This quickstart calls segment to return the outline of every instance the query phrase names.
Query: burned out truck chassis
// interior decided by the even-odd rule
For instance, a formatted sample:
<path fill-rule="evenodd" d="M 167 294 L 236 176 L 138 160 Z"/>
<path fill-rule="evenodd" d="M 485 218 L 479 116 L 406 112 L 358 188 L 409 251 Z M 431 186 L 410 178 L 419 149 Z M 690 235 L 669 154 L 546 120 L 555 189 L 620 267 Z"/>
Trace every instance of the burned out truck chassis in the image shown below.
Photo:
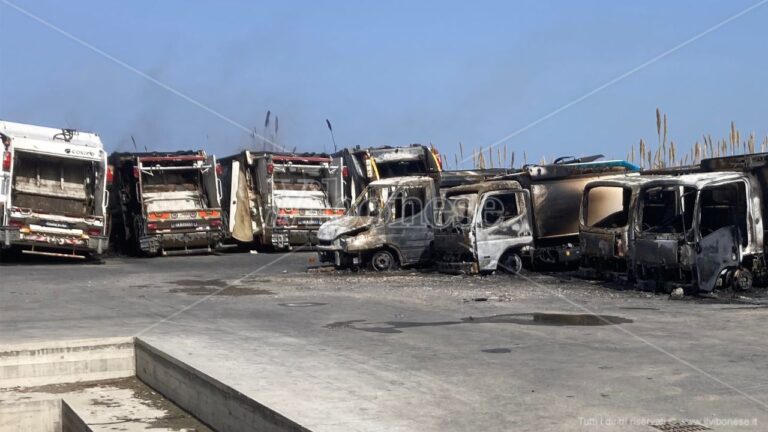
<path fill-rule="evenodd" d="M 487 181 L 479 183 L 456 187 L 446 190 L 435 231 L 434 253 L 439 271 L 447 273 L 483 274 L 493 272 L 498 269 L 510 273 L 518 273 L 522 268 L 522 251 L 533 243 L 532 232 L 530 226 L 530 200 L 529 191 L 522 189 L 518 181 Z"/>
<path fill-rule="evenodd" d="M 433 241 L 434 203 L 437 194 L 434 180 L 428 177 L 399 177 L 371 182 L 352 205 L 346 215 L 323 224 L 318 231 L 318 253 L 320 262 L 333 265 L 339 268 L 354 268 L 369 267 L 378 271 L 385 271 L 400 267 L 412 266 L 428 262 L 431 256 L 431 246 Z"/>
<path fill-rule="evenodd" d="M 635 228 L 635 239 L 632 245 L 632 261 L 639 288 L 667 292 L 675 288 L 682 288 L 688 292 L 709 292 L 717 288 L 750 289 L 756 279 L 761 283 L 765 282 L 766 271 L 764 250 L 763 211 L 764 172 L 714 171 L 656 180 L 644 185 L 636 209 L 638 222 Z"/>

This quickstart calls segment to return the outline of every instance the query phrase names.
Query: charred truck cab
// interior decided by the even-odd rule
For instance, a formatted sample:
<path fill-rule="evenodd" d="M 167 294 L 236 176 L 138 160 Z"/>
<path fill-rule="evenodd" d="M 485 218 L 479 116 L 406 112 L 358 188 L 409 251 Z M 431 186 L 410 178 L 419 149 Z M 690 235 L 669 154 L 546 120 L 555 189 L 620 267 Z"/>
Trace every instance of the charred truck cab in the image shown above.
<path fill-rule="evenodd" d="M 653 177 L 634 175 L 619 178 L 593 181 L 587 184 L 583 194 L 579 231 L 579 241 L 581 252 L 579 275 L 583 277 L 613 280 L 625 277 L 631 279 L 630 245 L 633 239 L 635 219 L 633 215 L 641 186 L 655 178 Z"/>
<path fill-rule="evenodd" d="M 0 170 L 0 246 L 6 249 L 12 247 L 24 253 L 64 257 L 79 258 L 102 253 L 108 247 L 106 213 L 108 169 L 102 143 L 98 135 L 67 129 L 58 129 L 0 121 L 0 132 L 2 159 Z"/>
<path fill-rule="evenodd" d="M 224 235 L 223 218 L 220 202 L 221 186 L 217 173 L 220 169 L 214 156 L 207 156 L 203 150 L 168 153 L 155 152 L 147 153 L 115 153 L 110 156 L 110 164 L 114 172 L 110 209 L 112 220 L 112 238 L 123 252 L 146 256 L 211 253 L 219 246 Z"/>
<path fill-rule="evenodd" d="M 347 202 L 352 202 L 370 182 L 383 179 L 408 176 L 425 176 L 430 177 L 437 182 L 442 169 L 442 159 L 437 149 L 419 144 L 413 144 L 409 146 L 393 147 L 389 146 L 369 148 L 355 148 L 341 150 L 333 155 L 335 160 L 340 160 L 339 164 L 347 167 L 348 177 L 345 177 L 344 193 Z"/>
<path fill-rule="evenodd" d="M 579 159 L 558 160 L 554 164 L 525 166 L 520 172 L 505 176 L 499 179 L 518 181 L 523 189 L 529 191 L 531 204 L 530 221 L 533 243 L 521 249 L 522 258 L 534 268 L 541 266 L 553 266 L 559 268 L 574 266 L 580 262 L 579 234 L 581 202 L 585 187 L 591 181 L 621 176 L 629 172 L 638 171 L 640 168 L 625 161 L 597 161 L 603 156 L 592 156 Z"/>
<path fill-rule="evenodd" d="M 447 190 L 442 201 L 435 230 L 434 249 L 439 270 L 448 273 L 490 273 L 499 269 L 506 272 L 517 273 L 522 269 L 522 250 L 534 244 L 530 222 L 530 193 L 516 181 L 490 181 L 455 187 Z"/>
<path fill-rule="evenodd" d="M 232 237 L 239 242 L 259 246 L 273 247 L 278 250 L 288 250 L 294 245 L 313 245 L 317 243 L 317 231 L 324 222 L 344 214 L 343 179 L 349 173 L 343 166 L 335 164 L 331 157 L 323 154 L 288 154 L 245 151 L 239 154 L 222 159 L 225 186 L 224 199 L 229 211 L 229 226 Z"/>
<path fill-rule="evenodd" d="M 416 176 L 417 177 L 399 177 L 371 182 L 358 197 L 344 216 L 325 223 L 318 230 L 318 250 L 320 262 L 334 265 L 339 268 L 349 267 L 356 268 L 368 266 L 377 271 L 391 270 L 399 266 L 410 266 L 425 262 L 430 258 L 431 245 L 433 241 L 434 211 L 433 203 L 438 194 L 433 178 Z"/>
<path fill-rule="evenodd" d="M 685 175 L 654 180 L 643 185 L 639 194 L 632 252 L 632 263 L 640 288 L 669 291 L 677 286 L 689 291 L 709 292 L 719 287 L 751 288 L 754 276 L 765 277 L 763 228 L 762 187 L 758 176 L 751 172 L 721 171 Z"/>
<path fill-rule="evenodd" d="M 609 280 L 621 280 L 627 282 L 634 280 L 633 269 L 631 261 L 631 246 L 634 241 L 635 227 L 637 220 L 635 209 L 642 186 L 651 181 L 667 176 L 674 176 L 699 172 L 699 166 L 678 167 L 645 171 L 641 173 L 632 173 L 616 178 L 592 181 L 586 185 L 582 199 L 579 232 L 579 242 L 582 256 L 579 271 L 580 277 Z"/>

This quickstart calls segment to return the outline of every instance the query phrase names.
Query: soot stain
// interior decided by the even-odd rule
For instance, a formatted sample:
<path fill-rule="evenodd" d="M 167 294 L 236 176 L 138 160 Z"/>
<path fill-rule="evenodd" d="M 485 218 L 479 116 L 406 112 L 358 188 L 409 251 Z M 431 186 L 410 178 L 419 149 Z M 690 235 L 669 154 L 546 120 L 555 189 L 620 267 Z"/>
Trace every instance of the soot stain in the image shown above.
<path fill-rule="evenodd" d="M 488 348 L 490 349 L 485 349 L 481 350 L 482 352 L 487 353 L 496 354 L 511 353 L 511 349 L 507 348 Z"/>
<path fill-rule="evenodd" d="M 392 334 L 402 333 L 402 329 L 421 327 L 435 327 L 466 324 L 494 323 L 503 324 L 549 326 L 599 326 L 632 323 L 632 319 L 609 315 L 573 314 L 541 313 L 535 313 L 505 314 L 482 317 L 466 317 L 456 321 L 419 322 L 397 321 L 375 322 L 365 324 L 367 320 L 356 320 L 333 323 L 324 327 L 333 329 L 348 328 L 367 332 Z"/>
<path fill-rule="evenodd" d="M 314 307 L 327 305 L 327 303 L 315 302 L 292 302 L 290 303 L 280 303 L 277 305 L 284 307 L 294 307 L 298 308 L 309 307 Z"/>

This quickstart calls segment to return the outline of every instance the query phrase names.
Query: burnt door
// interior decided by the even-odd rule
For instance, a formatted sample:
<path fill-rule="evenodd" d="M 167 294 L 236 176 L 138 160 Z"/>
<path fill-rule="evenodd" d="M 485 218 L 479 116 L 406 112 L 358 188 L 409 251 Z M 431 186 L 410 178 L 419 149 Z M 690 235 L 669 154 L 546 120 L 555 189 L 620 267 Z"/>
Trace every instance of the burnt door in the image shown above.
<path fill-rule="evenodd" d="M 699 211 L 699 230 L 701 238 L 697 247 L 696 262 L 699 289 L 703 291 L 710 291 L 715 288 L 718 276 L 724 269 L 738 267 L 741 260 L 741 245 L 746 246 L 749 237 L 747 220 L 748 216 L 746 186 L 744 182 L 738 181 L 702 189 L 699 195 L 698 203 Z"/>
<path fill-rule="evenodd" d="M 702 238 L 698 245 L 696 259 L 696 264 L 699 290 L 707 292 L 712 291 L 716 285 L 717 279 L 721 272 L 727 268 L 738 267 L 740 260 L 740 249 L 739 251 L 737 228 L 733 226 L 725 226 Z"/>
<path fill-rule="evenodd" d="M 486 193 L 483 197 L 475 218 L 474 234 L 475 242 L 475 252 L 480 270 L 495 270 L 499 259 L 505 251 L 523 246 L 532 242 L 532 235 L 529 220 L 529 196 L 527 190 L 512 190 Z"/>
<path fill-rule="evenodd" d="M 388 222 L 386 228 L 386 242 L 397 247 L 401 254 L 403 265 L 412 264 L 427 259 L 429 254 L 429 247 L 434 237 L 431 221 L 427 207 L 425 188 L 420 186 L 403 188 L 398 191 L 389 203 L 388 208 Z"/>

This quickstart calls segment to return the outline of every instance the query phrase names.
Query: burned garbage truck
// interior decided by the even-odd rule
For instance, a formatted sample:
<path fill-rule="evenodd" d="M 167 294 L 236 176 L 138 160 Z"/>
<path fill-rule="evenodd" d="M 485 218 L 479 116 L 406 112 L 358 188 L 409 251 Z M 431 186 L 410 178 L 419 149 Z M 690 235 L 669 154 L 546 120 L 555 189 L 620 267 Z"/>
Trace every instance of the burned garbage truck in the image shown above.
<path fill-rule="evenodd" d="M 582 196 L 586 185 L 592 181 L 620 176 L 630 172 L 638 171 L 639 167 L 622 160 L 600 161 L 601 155 L 578 159 L 561 159 L 552 164 L 544 165 L 527 165 L 520 172 L 498 178 L 505 180 L 514 180 L 520 183 L 521 187 L 529 192 L 530 200 L 530 233 L 534 241 L 520 250 L 521 257 L 533 268 L 541 266 L 554 266 L 560 268 L 578 264 L 581 258 L 581 250 L 579 246 L 579 224 Z"/>
<path fill-rule="evenodd" d="M 81 258 L 102 253 L 108 246 L 107 230 L 105 221 L 108 173 L 105 154 L 101 140 L 96 134 L 76 131 L 71 129 L 59 129 L 0 121 L 0 131 L 2 162 L 0 169 L 0 247 L 31 254 L 76 258 Z"/>
<path fill-rule="evenodd" d="M 110 156 L 110 167 L 115 171 L 111 190 L 110 211 L 112 222 L 111 236 L 115 244 L 122 252 L 142 256 L 172 255 L 214 252 L 220 244 L 224 236 L 223 216 L 220 204 L 221 186 L 217 174 L 220 169 L 215 158 L 200 151 L 126 153 L 115 153 Z"/>
<path fill-rule="evenodd" d="M 635 238 L 632 248 L 632 261 L 638 284 L 641 288 L 665 291 L 680 287 L 689 292 L 710 292 L 718 288 L 750 289 L 755 280 L 764 285 L 766 279 L 765 245 L 763 220 L 766 213 L 765 202 L 768 183 L 768 154 L 759 154 L 708 159 L 702 160 L 700 173 L 657 179 L 642 186 L 636 210 L 638 221 L 635 228 Z"/>
<path fill-rule="evenodd" d="M 224 198 L 229 216 L 229 227 L 232 238 L 243 244 L 252 244 L 257 247 L 269 247 L 279 250 L 289 250 L 295 245 L 313 245 L 317 243 L 316 236 L 317 230 L 324 222 L 344 214 L 343 177 L 346 173 L 329 155 L 309 153 L 295 154 L 245 151 L 240 154 L 221 159 L 224 169 L 223 179 L 225 184 Z"/>
<path fill-rule="evenodd" d="M 341 150 L 333 155 L 334 159 L 338 160 L 348 174 L 345 178 L 344 191 L 345 197 L 348 203 L 354 201 L 367 185 L 373 181 L 390 178 L 408 176 L 427 176 L 438 182 L 442 167 L 442 159 L 437 149 L 419 144 L 395 147 L 391 146 L 364 148 L 359 147 Z"/>

